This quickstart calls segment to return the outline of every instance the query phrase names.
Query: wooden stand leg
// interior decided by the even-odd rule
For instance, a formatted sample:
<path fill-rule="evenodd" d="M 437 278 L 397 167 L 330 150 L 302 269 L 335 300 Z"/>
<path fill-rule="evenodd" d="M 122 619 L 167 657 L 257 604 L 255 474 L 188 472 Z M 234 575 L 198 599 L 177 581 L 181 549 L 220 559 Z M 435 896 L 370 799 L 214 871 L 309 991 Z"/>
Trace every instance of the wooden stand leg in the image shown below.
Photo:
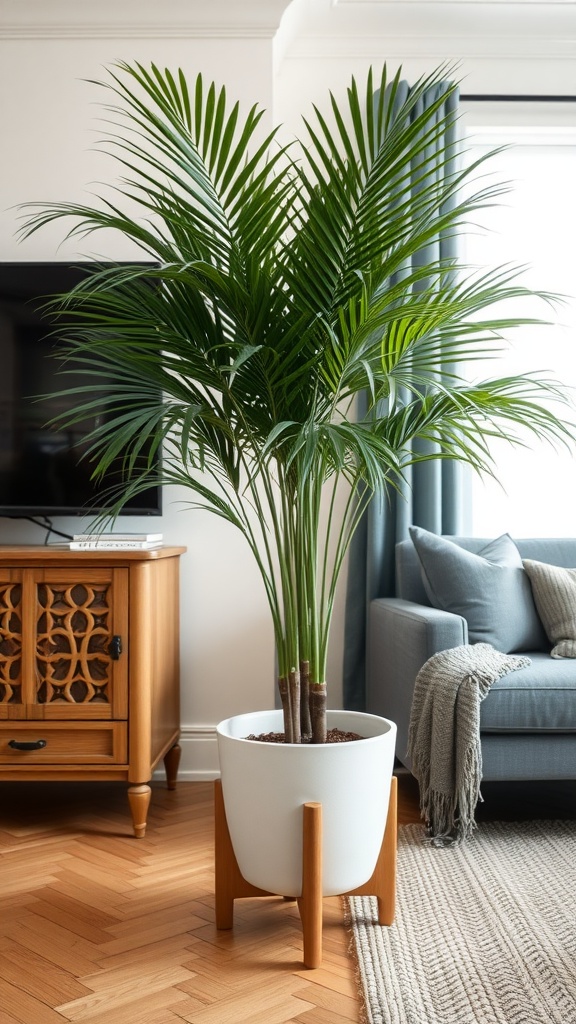
<path fill-rule="evenodd" d="M 178 770 L 181 754 L 181 748 L 178 742 L 166 752 L 163 761 L 166 773 L 167 783 L 168 790 L 175 790 Z"/>
<path fill-rule="evenodd" d="M 322 885 L 322 805 L 318 803 L 306 803 L 303 808 L 303 855 L 302 896 L 298 899 L 298 903 L 303 929 L 304 966 L 313 969 L 319 967 L 322 961 L 323 890 Z"/>
<path fill-rule="evenodd" d="M 128 797 L 133 823 L 134 831 L 136 838 L 142 838 L 145 836 L 147 821 L 147 814 L 150 803 L 151 795 L 151 789 L 148 784 L 132 785 L 128 791 Z"/>
<path fill-rule="evenodd" d="M 303 862 L 302 895 L 297 900 L 303 928 L 304 965 L 309 968 L 318 968 L 322 961 L 322 908 L 323 904 L 322 863 L 322 804 L 308 803 L 303 805 Z M 232 928 L 234 898 L 277 895 L 256 887 L 246 881 L 241 874 L 233 849 L 227 824 L 220 780 L 216 780 L 214 789 L 215 797 L 215 863 L 216 925 L 218 929 Z M 363 885 L 343 895 L 377 895 L 379 923 L 383 925 L 393 924 L 395 909 L 396 847 L 397 833 L 397 779 L 392 777 L 388 815 L 381 851 L 372 877 Z"/>
<path fill-rule="evenodd" d="M 343 894 L 347 896 L 362 895 L 376 895 L 378 903 L 378 922 L 382 925 L 390 925 L 394 922 L 396 895 L 396 862 L 397 840 L 397 778 L 393 776 L 391 782 L 388 815 L 381 851 L 372 877 L 364 884 L 353 891 Z"/>
<path fill-rule="evenodd" d="M 273 895 L 250 884 L 242 877 L 234 852 L 226 819 L 221 781 L 215 779 L 214 790 L 215 812 L 215 886 L 216 928 L 221 929 L 228 929 L 233 927 L 233 917 L 234 899 L 243 897 Z"/>

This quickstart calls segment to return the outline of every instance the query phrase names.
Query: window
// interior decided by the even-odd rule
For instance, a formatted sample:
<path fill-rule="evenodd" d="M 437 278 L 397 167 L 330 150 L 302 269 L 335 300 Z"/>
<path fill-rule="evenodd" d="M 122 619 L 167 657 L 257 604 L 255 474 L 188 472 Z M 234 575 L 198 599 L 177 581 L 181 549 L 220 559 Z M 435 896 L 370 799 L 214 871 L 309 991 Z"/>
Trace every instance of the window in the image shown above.
<path fill-rule="evenodd" d="M 530 119 L 530 112 L 515 113 L 516 124 L 492 124 L 489 129 L 471 125 L 467 130 L 473 155 L 507 143 L 511 147 L 490 160 L 485 169 L 500 181 L 510 181 L 513 187 L 496 207 L 483 212 L 481 229 L 471 230 L 466 240 L 466 260 L 475 265 L 491 267 L 508 263 L 527 267 L 520 280 L 531 288 L 564 294 L 566 303 L 557 309 L 516 304 L 514 315 L 540 315 L 553 321 L 550 327 L 526 327 L 510 332 L 510 350 L 502 357 L 473 371 L 483 376 L 527 372 L 559 380 L 570 389 L 576 406 L 576 167 L 576 103 L 568 103 L 547 120 L 565 121 L 542 128 L 517 122 Z M 470 486 L 470 532 L 478 536 L 492 536 L 508 531 L 514 536 L 573 536 L 576 524 L 576 460 L 574 451 L 559 451 L 525 436 L 528 448 L 522 449 L 501 440 L 492 443 L 498 481 L 474 476 Z M 570 412 L 555 404 L 555 411 L 567 418 Z M 500 122 L 507 116 L 502 104 L 499 111 Z"/>

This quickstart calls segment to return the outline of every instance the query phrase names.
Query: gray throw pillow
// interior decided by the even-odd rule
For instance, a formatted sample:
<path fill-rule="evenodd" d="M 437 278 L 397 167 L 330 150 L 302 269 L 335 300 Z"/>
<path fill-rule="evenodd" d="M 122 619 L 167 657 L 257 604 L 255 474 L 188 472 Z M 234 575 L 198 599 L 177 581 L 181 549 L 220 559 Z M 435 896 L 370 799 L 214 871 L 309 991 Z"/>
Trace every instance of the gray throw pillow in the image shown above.
<path fill-rule="evenodd" d="M 523 564 L 532 586 L 535 604 L 549 639 L 553 646 L 550 653 L 553 658 L 576 658 L 576 568 L 564 568 L 532 560 L 524 560 Z"/>
<path fill-rule="evenodd" d="M 460 615 L 468 622 L 469 643 L 485 642 L 503 653 L 548 649 L 546 637 L 537 613 L 528 577 L 524 570 L 521 556 L 512 538 L 507 533 L 490 542 L 477 554 L 470 552 L 452 541 L 418 527 L 410 527 L 410 533 L 421 564 L 423 584 L 430 601 L 434 607 Z"/>

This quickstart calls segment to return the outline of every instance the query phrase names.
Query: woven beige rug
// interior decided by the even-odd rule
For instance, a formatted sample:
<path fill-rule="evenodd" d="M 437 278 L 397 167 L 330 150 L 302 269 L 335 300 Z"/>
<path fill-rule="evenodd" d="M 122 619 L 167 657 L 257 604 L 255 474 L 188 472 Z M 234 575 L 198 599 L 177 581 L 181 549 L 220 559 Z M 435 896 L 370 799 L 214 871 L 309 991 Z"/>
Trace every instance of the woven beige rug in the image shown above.
<path fill-rule="evenodd" d="M 576 1024 L 576 821 L 557 822 L 481 823 L 472 839 L 454 848 L 434 848 L 424 842 L 422 825 L 402 826 L 399 830 L 397 910 L 395 924 L 389 928 L 378 926 L 375 897 L 350 898 L 350 922 L 365 1008 L 365 1020 L 371 1024 Z"/>

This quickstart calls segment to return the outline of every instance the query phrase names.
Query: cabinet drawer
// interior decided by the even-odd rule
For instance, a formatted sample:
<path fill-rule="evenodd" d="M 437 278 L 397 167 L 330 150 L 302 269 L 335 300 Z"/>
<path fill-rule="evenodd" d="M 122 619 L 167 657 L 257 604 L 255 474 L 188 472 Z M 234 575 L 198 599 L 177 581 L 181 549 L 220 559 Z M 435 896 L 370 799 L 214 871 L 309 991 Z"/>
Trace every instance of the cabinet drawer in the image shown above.
<path fill-rule="evenodd" d="M 27 723 L 11 722 L 5 724 L 0 732 L 0 764 L 13 766 L 42 763 L 47 764 L 125 764 L 127 760 L 127 726 L 125 722 L 85 722 L 65 723 L 51 722 Z M 17 744 L 34 746 L 10 746 L 11 742 Z"/>

